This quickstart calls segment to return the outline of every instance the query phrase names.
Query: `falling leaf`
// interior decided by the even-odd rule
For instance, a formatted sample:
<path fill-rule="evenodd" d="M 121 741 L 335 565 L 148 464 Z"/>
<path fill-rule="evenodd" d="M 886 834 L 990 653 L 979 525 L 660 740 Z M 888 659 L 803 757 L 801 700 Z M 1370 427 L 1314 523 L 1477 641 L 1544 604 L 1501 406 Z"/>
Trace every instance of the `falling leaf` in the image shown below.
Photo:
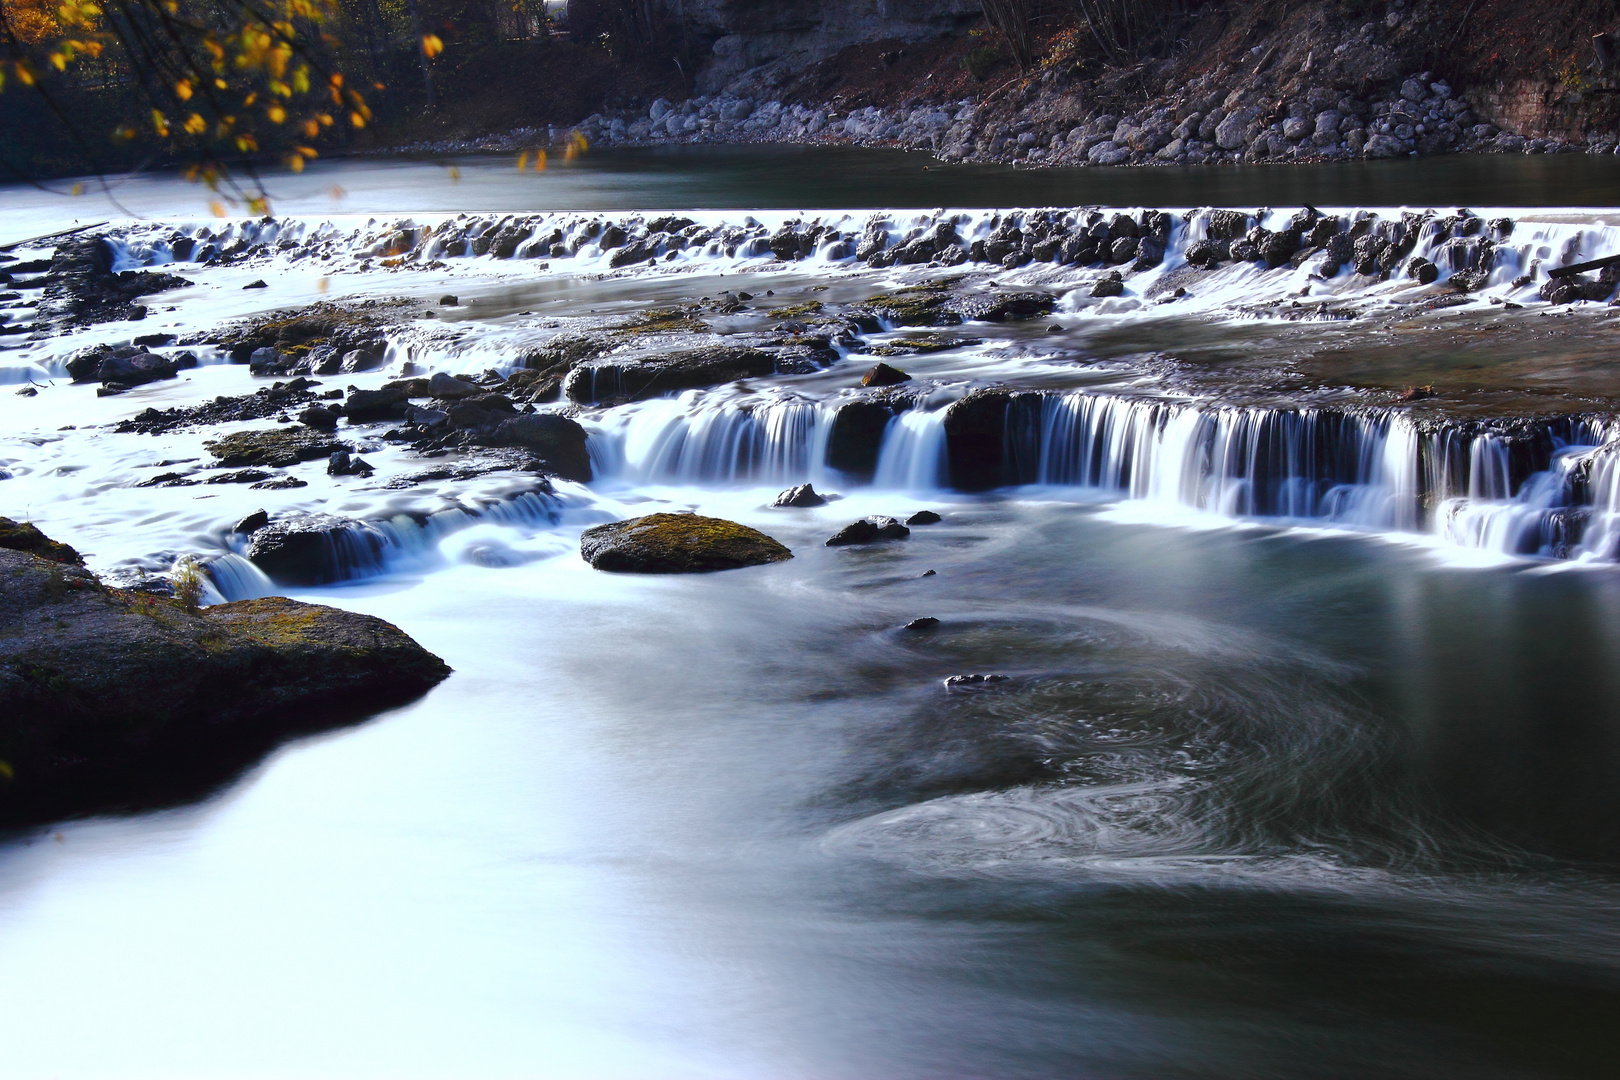
<path fill-rule="evenodd" d="M 226 217 L 226 209 L 218 199 L 210 201 L 209 205 L 211 213 L 216 217 Z"/>
<path fill-rule="evenodd" d="M 422 37 L 421 44 L 424 55 L 430 59 L 440 54 L 444 47 L 442 40 L 437 35 L 427 34 Z"/>
<path fill-rule="evenodd" d="M 71 189 L 71 194 L 74 196 L 78 196 L 82 194 L 84 190 L 84 185 L 81 183 L 75 183 Z"/>
<path fill-rule="evenodd" d="M 329 280 L 327 277 L 323 277 L 317 281 L 317 292 L 325 294 L 329 288 Z"/>

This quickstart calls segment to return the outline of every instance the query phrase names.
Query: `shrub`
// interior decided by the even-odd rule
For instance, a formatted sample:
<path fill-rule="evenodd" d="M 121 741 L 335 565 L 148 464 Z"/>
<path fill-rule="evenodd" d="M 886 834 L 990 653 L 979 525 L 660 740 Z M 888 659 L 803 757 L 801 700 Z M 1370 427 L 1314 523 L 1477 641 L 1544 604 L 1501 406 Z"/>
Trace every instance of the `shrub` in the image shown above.
<path fill-rule="evenodd" d="M 194 614 L 198 612 L 204 592 L 204 572 L 201 565 L 191 556 L 186 556 L 177 562 L 171 572 L 175 598 L 188 613 Z"/>

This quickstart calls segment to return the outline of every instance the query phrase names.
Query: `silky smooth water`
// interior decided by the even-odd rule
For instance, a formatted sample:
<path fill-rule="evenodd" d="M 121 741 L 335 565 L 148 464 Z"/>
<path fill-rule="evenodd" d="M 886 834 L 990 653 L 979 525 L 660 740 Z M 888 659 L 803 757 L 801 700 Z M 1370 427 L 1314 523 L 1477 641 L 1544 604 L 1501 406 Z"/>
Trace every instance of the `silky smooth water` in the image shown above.
<path fill-rule="evenodd" d="M 744 426 L 728 393 L 655 401 L 588 417 L 602 478 L 523 503 L 500 477 L 394 493 L 323 478 L 292 497 L 381 521 L 403 538 L 380 574 L 295 595 L 386 617 L 450 662 L 456 673 L 421 700 L 351 728 L 291 743 L 199 803 L 15 832 L 0 845 L 0 1075 L 24 1077 L 736 1077 L 741 1078 L 1612 1077 L 1620 1063 L 1620 573 L 1610 561 L 1524 558 L 1369 516 L 1360 533 L 1293 503 L 1262 514 L 1220 476 L 1164 467 L 1159 491 L 1073 482 L 1080 461 L 1052 450 L 1026 485 L 970 496 L 940 486 L 938 404 L 897 417 L 871 486 L 818 470 L 829 396 L 854 360 L 788 384 L 803 396 Z M 263 494 L 236 487 L 133 488 L 186 438 L 111 434 L 104 424 L 147 407 L 244 391 L 245 370 L 214 364 L 114 399 L 66 386 L 6 400 L 0 507 L 86 548 L 97 570 L 221 542 L 218 529 Z M 747 522 L 790 545 L 792 561 L 722 574 L 665 578 L 597 574 L 577 557 L 578 531 L 595 520 L 684 507 Z M 855 516 L 943 513 L 902 543 L 840 550 L 821 541 Z M 1485 440 L 1458 457 L 1455 497 L 1506 506 L 1500 455 Z M 1370 423 L 1366 490 L 1404 492 L 1420 459 Z M 980 349 L 925 361 L 946 377 L 1041 364 Z M 1133 435 L 1167 460 L 1196 442 L 1199 413 Z M 814 510 L 767 509 L 779 486 L 811 477 L 843 498 Z M 636 282 L 580 280 L 568 304 L 633 303 Z M 418 526 L 386 521 L 409 500 L 467 503 Z M 1258 419 L 1228 410 L 1210 446 L 1237 447 Z M 1045 436 L 1080 425 L 1075 398 L 1050 400 Z M 1009 678 L 953 691 L 942 680 L 965 672 Z M 417 355 L 453 371 L 461 357 Z M 399 188 L 439 197 L 420 177 Z"/>

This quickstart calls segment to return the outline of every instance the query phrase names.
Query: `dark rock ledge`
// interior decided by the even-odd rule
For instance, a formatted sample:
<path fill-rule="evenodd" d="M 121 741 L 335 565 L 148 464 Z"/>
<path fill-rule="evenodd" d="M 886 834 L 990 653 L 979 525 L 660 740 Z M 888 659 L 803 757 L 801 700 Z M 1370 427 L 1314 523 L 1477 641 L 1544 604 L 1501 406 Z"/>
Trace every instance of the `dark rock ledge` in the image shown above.
<path fill-rule="evenodd" d="M 281 598 L 240 601 L 190 612 L 172 600 L 103 586 L 71 548 L 47 540 L 30 527 L 0 519 L 0 539 L 16 538 L 0 548 L 0 824 L 17 824 L 88 813 L 163 805 L 204 794 L 288 736 L 343 725 L 418 697 L 446 677 L 451 669 L 394 626 L 373 617 Z"/>

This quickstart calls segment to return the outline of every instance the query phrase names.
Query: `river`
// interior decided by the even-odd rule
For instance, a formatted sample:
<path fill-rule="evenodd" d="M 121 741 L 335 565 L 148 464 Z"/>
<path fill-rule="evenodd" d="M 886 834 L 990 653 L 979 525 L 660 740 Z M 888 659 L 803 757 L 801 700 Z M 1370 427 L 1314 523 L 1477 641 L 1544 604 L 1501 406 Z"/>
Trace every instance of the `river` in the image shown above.
<path fill-rule="evenodd" d="M 778 264 L 749 250 L 623 273 L 587 260 L 482 259 L 395 273 L 332 261 L 185 269 L 200 285 L 157 297 L 148 319 L 42 340 L 0 339 L 0 510 L 81 547 L 100 572 L 160 571 L 182 550 L 214 555 L 222 595 L 262 589 L 225 527 L 251 509 L 325 509 L 385 526 L 386 558 L 339 583 L 289 594 L 385 617 L 445 659 L 456 674 L 421 700 L 347 729 L 289 743 L 200 801 L 17 831 L 0 843 L 0 1071 L 15 1077 L 1603 1077 L 1620 1068 L 1620 625 L 1612 324 L 1599 304 L 1546 317 L 1510 281 L 1545 249 L 1606 256 L 1616 169 L 1584 158 L 1485 158 L 1275 169 L 1042 172 L 932 167 L 915 154 L 763 149 L 590 155 L 537 176 L 502 161 L 334 163 L 270 182 L 284 237 L 365 235 L 371 218 L 680 209 L 705 222 L 866 219 L 869 206 L 932 215 L 938 206 L 1215 205 L 1440 206 L 1513 216 L 1490 287 L 1524 302 L 1416 312 L 1390 284 L 1334 287 L 1357 316 L 1302 322 L 1254 303 L 1320 284 L 1238 267 L 1175 313 L 1141 297 L 1099 302 L 1028 266 L 1008 278 L 1063 295 L 1048 319 L 951 327 L 974 342 L 891 358 L 931 389 L 890 423 L 869 479 L 833 467 L 826 434 L 870 355 L 738 385 L 581 409 L 597 477 L 537 496 L 511 473 L 382 484 L 421 465 L 408 448 L 366 435 L 379 483 L 302 471 L 307 488 L 134 485 L 199 455 L 199 432 L 115 433 L 117 420 L 267 383 L 217 356 L 173 379 L 102 398 L 61 378 L 71 347 L 158 328 L 183 333 L 291 303 L 411 294 L 436 308 L 393 336 L 387 368 L 333 379 L 369 388 L 404 371 L 505 369 L 533 339 L 732 288 L 837 306 L 905 280 L 830 259 Z M 755 525 L 793 548 L 790 562 L 712 575 L 645 577 L 596 573 L 577 554 L 583 526 L 662 508 L 689 508 Z M 952 484 L 943 415 L 965 388 L 995 382 L 1043 395 L 1011 406 L 998 483 Z M 159 236 L 207 221 L 199 190 L 159 176 L 124 183 L 129 265 L 173 267 Z M 0 190 L 0 241 L 122 215 L 104 203 Z M 821 541 L 855 516 L 942 514 L 902 543 L 829 549 Z M 770 509 L 776 491 L 804 479 L 844 497 L 816 509 Z M 1419 382 L 1440 394 L 1408 409 L 1391 394 Z M 945 677 L 997 673 L 1007 681 L 948 690 Z M 961 232 L 986 235 L 989 212 L 964 211 Z"/>

